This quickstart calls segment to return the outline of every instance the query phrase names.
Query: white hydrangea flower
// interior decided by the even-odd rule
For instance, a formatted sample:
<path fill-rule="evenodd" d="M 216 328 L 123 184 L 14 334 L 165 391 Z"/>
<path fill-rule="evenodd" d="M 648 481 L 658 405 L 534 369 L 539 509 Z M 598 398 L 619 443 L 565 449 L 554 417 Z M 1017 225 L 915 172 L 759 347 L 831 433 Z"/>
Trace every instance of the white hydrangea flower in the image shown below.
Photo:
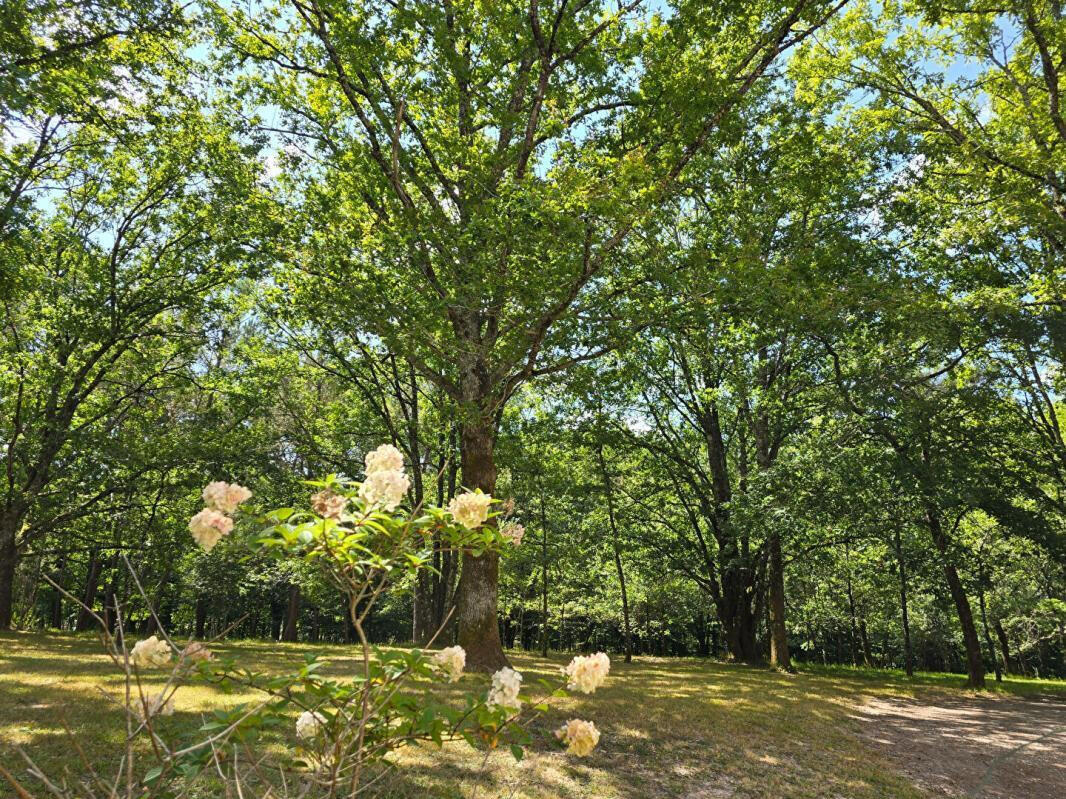
<path fill-rule="evenodd" d="M 525 532 L 524 526 L 515 522 L 509 522 L 500 527 L 500 535 L 511 542 L 516 547 L 520 545 Z"/>
<path fill-rule="evenodd" d="M 323 489 L 311 496 L 311 507 L 316 514 L 324 518 L 339 520 L 345 511 L 348 501 L 347 497 L 327 489 Z"/>
<path fill-rule="evenodd" d="M 381 508 L 387 512 L 392 512 L 401 503 L 409 488 L 410 482 L 407 476 L 401 471 L 390 470 L 388 471 L 376 471 L 367 475 L 366 479 L 360 486 L 359 495 L 369 506 Z"/>
<path fill-rule="evenodd" d="M 608 656 L 603 651 L 589 656 L 576 656 L 564 670 L 564 674 L 569 678 L 568 690 L 578 690 L 587 694 L 594 693 L 596 689 L 602 685 L 609 673 L 610 663 Z"/>
<path fill-rule="evenodd" d="M 153 635 L 136 643 L 130 653 L 130 660 L 139 668 L 164 665 L 169 662 L 171 655 L 170 645 L 164 640 L 160 640 L 157 636 Z"/>
<path fill-rule="evenodd" d="M 402 453 L 395 447 L 389 444 L 383 444 L 365 456 L 365 470 L 367 475 L 385 471 L 402 471 L 404 466 Z"/>
<path fill-rule="evenodd" d="M 457 522 L 468 529 L 475 529 L 484 524 L 488 517 L 488 513 L 492 502 L 492 496 L 479 491 L 467 492 L 454 497 L 449 504 L 448 510 Z"/>
<path fill-rule="evenodd" d="M 586 756 L 597 746 L 601 734 L 592 722 L 578 719 L 571 719 L 556 731 L 556 737 L 566 743 L 568 752 L 576 756 Z"/>
<path fill-rule="evenodd" d="M 298 737 L 304 739 L 312 738 L 317 735 L 326 724 L 326 719 L 319 713 L 311 711 L 306 711 L 298 717 L 296 724 L 296 732 Z"/>
<path fill-rule="evenodd" d="M 140 721 L 145 721 L 147 717 L 168 716 L 173 715 L 174 711 L 173 698 L 173 692 L 164 702 L 164 692 L 159 692 L 161 693 L 133 702 L 133 709 L 136 716 Z"/>
<path fill-rule="evenodd" d="M 465 651 L 461 646 L 452 646 L 436 652 L 433 658 L 434 663 L 447 677 L 449 682 L 455 682 L 459 680 L 465 667 L 466 656 Z"/>
<path fill-rule="evenodd" d="M 202 496 L 207 507 L 224 513 L 233 513 L 239 505 L 248 500 L 253 495 L 250 490 L 237 484 L 229 484 L 223 481 L 215 481 L 210 483 L 203 489 Z"/>
<path fill-rule="evenodd" d="M 503 667 L 492 676 L 492 682 L 487 697 L 486 703 L 490 709 L 498 707 L 510 710 L 515 710 L 522 706 L 518 696 L 523 678 L 521 674 L 509 667 Z"/>
<path fill-rule="evenodd" d="M 234 524 L 233 519 L 212 508 L 205 508 L 192 517 L 188 526 L 191 533 L 197 543 L 205 552 L 210 552 L 220 539 L 231 532 Z"/>

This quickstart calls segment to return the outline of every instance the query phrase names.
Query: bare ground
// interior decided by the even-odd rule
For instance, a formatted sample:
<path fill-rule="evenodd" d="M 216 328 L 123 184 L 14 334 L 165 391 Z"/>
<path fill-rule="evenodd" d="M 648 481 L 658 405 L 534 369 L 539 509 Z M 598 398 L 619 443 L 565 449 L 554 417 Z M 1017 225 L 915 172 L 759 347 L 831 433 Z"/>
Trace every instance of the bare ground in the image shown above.
<path fill-rule="evenodd" d="M 915 698 L 874 698 L 861 707 L 858 715 L 865 738 L 887 756 L 907 778 L 934 796 L 963 797 L 970 799 L 1051 799 L 1066 796 L 1066 703 L 1061 698 L 942 696 Z"/>

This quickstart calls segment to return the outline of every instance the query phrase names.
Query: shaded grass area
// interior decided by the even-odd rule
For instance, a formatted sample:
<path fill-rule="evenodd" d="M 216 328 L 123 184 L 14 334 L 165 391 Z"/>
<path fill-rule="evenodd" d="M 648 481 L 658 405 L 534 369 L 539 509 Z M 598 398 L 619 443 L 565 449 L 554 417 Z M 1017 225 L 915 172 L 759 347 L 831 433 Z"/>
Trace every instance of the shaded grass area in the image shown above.
<path fill-rule="evenodd" d="M 917 797 L 924 796 L 860 736 L 853 708 L 871 696 L 920 696 L 934 692 L 960 693 L 962 676 L 923 674 L 911 679 L 899 672 L 815 667 L 793 675 L 710 661 L 643 657 L 630 664 L 615 662 L 607 685 L 594 695 L 563 699 L 533 730 L 535 743 L 519 764 L 506 753 L 494 753 L 482 769 L 482 756 L 461 744 L 437 750 L 409 749 L 384 795 L 398 798 L 467 796 L 475 785 L 483 797 L 512 796 L 516 799 L 567 797 L 638 799 L 661 797 Z M 24 774 L 25 766 L 10 744 L 22 745 L 49 774 L 74 776 L 84 771 L 65 728 L 70 728 L 96 769 L 113 770 L 123 747 L 122 678 L 90 636 L 0 633 L 0 764 Z M 357 650 L 346 646 L 237 642 L 216 647 L 248 667 L 273 673 L 293 668 L 310 651 L 330 658 L 329 673 L 342 677 L 357 670 Z M 174 730 L 195 729 L 209 710 L 253 699 L 253 694 L 224 693 L 212 687 L 195 685 L 179 690 L 175 715 L 164 721 Z M 561 754 L 551 741 L 551 729 L 574 716 L 593 719 L 602 732 L 601 744 L 589 758 L 577 759 Z M 556 672 L 569 659 L 562 655 L 546 659 L 513 652 L 512 661 L 529 683 Z M 1015 694 L 1051 693 L 1066 696 L 1066 683 L 1012 679 L 994 688 Z M 448 692 L 483 691 L 488 680 L 485 676 L 467 675 Z M 268 742 L 279 751 L 293 748 L 292 737 Z M 164 682 L 162 675 L 148 678 L 155 690 Z"/>

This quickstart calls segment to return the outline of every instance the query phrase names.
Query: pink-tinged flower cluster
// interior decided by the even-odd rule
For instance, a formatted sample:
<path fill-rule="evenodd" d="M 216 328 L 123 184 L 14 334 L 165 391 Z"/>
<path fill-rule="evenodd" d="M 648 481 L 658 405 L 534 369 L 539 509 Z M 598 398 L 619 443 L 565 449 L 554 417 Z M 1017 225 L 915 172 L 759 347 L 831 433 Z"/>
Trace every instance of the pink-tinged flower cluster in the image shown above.
<path fill-rule="evenodd" d="M 206 507 L 191 518 L 188 527 L 198 545 L 207 552 L 211 551 L 218 542 L 232 531 L 234 521 L 228 514 L 235 512 L 238 506 L 253 496 L 250 490 L 237 484 L 230 484 L 223 481 L 210 482 L 203 490 L 202 495 Z"/>
<path fill-rule="evenodd" d="M 137 642 L 130 652 L 130 659 L 135 666 L 142 668 L 153 666 L 161 666 L 167 664 L 171 657 L 171 649 L 166 640 L 160 640 L 157 636 L 153 635 L 148 638 Z"/>
<path fill-rule="evenodd" d="M 567 745 L 567 751 L 571 754 L 582 757 L 588 755 L 597 745 L 600 737 L 600 733 L 593 722 L 579 719 L 571 719 L 556 731 L 556 737 Z"/>
<path fill-rule="evenodd" d="M 500 527 L 500 532 L 501 536 L 515 546 L 519 546 L 524 536 L 525 530 L 524 526 L 515 522 L 508 522 Z"/>
<path fill-rule="evenodd" d="M 521 687 L 522 675 L 509 667 L 505 667 L 493 674 L 490 688 L 487 695 L 486 704 L 490 709 L 498 707 L 508 710 L 515 710 L 521 707 L 521 701 L 518 696 Z"/>
<path fill-rule="evenodd" d="M 436 652 L 433 657 L 433 661 L 436 666 L 447 678 L 449 682 L 457 682 L 461 677 L 465 667 L 466 655 L 465 650 L 460 646 L 451 646 Z"/>
<path fill-rule="evenodd" d="M 189 523 L 189 530 L 199 546 L 206 552 L 210 552 L 221 538 L 229 534 L 234 526 L 233 519 L 220 512 L 210 508 L 205 508 L 192 517 Z"/>
<path fill-rule="evenodd" d="M 493 500 L 492 496 L 478 490 L 473 492 L 467 492 L 454 497 L 449 504 L 448 509 L 455 521 L 469 529 L 475 529 L 481 526 L 487 520 L 490 507 Z"/>
<path fill-rule="evenodd" d="M 182 654 L 183 659 L 190 662 L 194 662 L 207 661 L 212 659 L 213 655 L 207 647 L 202 643 L 198 641 L 193 641 L 187 645 Z"/>
<path fill-rule="evenodd" d="M 232 514 L 238 506 L 249 499 L 252 495 L 250 490 L 237 484 L 229 484 L 223 481 L 215 481 L 210 483 L 203 489 L 202 496 L 206 507 L 213 509 L 226 514 Z"/>
<path fill-rule="evenodd" d="M 324 489 L 311 496 L 311 508 L 320 517 L 337 520 L 341 519 L 347 506 L 348 498 L 343 495 L 334 492 L 328 489 Z"/>
<path fill-rule="evenodd" d="M 567 690 L 577 690 L 587 694 L 592 694 L 603 684 L 609 672 L 610 664 L 608 656 L 603 651 L 589 656 L 576 656 L 564 670 L 564 674 L 569 678 Z"/>

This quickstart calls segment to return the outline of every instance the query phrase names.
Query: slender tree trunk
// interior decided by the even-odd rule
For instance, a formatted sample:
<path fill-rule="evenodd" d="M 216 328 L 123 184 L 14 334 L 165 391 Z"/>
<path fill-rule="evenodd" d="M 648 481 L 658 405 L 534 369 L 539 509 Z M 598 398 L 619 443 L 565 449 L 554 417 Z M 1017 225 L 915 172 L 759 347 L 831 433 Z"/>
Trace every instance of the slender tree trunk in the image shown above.
<path fill-rule="evenodd" d="M 989 653 L 992 660 L 994 669 L 996 682 L 1002 682 L 1002 672 L 999 661 L 996 656 L 996 650 L 990 632 L 987 616 L 983 585 L 980 579 L 979 581 L 978 594 L 980 611 L 984 634 Z"/>
<path fill-rule="evenodd" d="M 985 672 L 983 658 L 970 604 L 951 556 L 947 534 L 944 530 L 938 509 L 929 502 L 926 507 L 925 519 L 942 560 L 945 578 L 956 607 L 963 634 L 968 674 L 968 683 L 970 687 L 982 689 L 985 685 Z"/>
<path fill-rule="evenodd" d="M 100 572 L 102 564 L 97 549 L 92 549 L 90 555 L 85 584 L 82 596 L 82 602 L 83 606 L 79 611 L 74 631 L 81 632 L 86 631 L 92 628 L 94 621 L 89 609 L 93 608 L 95 604 Z"/>
<path fill-rule="evenodd" d="M 544 490 L 541 486 L 540 495 L 541 525 L 542 532 L 541 549 L 541 595 L 542 603 L 541 640 L 540 645 L 542 657 L 547 657 L 549 644 L 548 609 L 548 568 L 547 545 L 547 528 Z"/>
<path fill-rule="evenodd" d="M 491 552 L 478 556 L 464 551 L 457 595 L 458 631 L 459 644 L 466 652 L 468 670 L 492 673 L 508 664 L 500 641 L 497 600 L 499 561 L 497 553 Z M 461 437 L 461 453 L 463 482 L 469 490 L 479 489 L 488 494 L 494 493 L 496 481 L 494 454 L 495 437 L 492 422 L 486 418 L 464 422 Z"/>
<path fill-rule="evenodd" d="M 849 606 L 849 646 L 852 663 L 853 666 L 858 666 L 857 643 L 857 628 L 855 603 L 853 589 L 851 568 L 850 561 L 850 548 L 849 543 L 845 540 L 846 574 L 846 583 L 847 595 Z"/>
<path fill-rule="evenodd" d="M 619 537 L 617 528 L 614 504 L 613 488 L 603 452 L 602 441 L 597 448 L 598 458 L 605 489 L 608 509 L 608 515 L 611 532 L 615 565 L 620 587 L 623 615 L 623 624 L 625 663 L 632 663 L 632 639 L 627 591 L 624 571 L 621 558 Z"/>
<path fill-rule="evenodd" d="M 913 676 L 914 666 L 913 648 L 909 623 L 908 591 L 906 567 L 903 555 L 900 530 L 897 526 L 894 538 L 900 582 L 900 598 L 904 646 L 905 671 L 908 676 Z"/>
<path fill-rule="evenodd" d="M 1003 670 L 1008 675 L 1013 674 L 1010 652 L 1009 640 L 1001 620 L 997 618 L 994 622 L 994 625 L 1000 645 L 1002 657 Z"/>
<path fill-rule="evenodd" d="M 301 593 L 298 584 L 291 584 L 289 592 L 285 623 L 282 633 L 281 640 L 285 642 L 298 642 L 298 624 L 300 612 L 301 600 Z"/>
<path fill-rule="evenodd" d="M 50 610 L 49 624 L 52 629 L 62 629 L 63 613 L 63 596 L 58 590 L 53 588 Z M 66 578 L 66 556 L 61 554 L 57 559 L 56 568 L 52 579 L 59 585 L 64 585 Z"/>
<path fill-rule="evenodd" d="M 785 622 L 786 605 L 785 600 L 784 573 L 780 535 L 776 531 L 770 534 L 768 563 L 769 569 L 769 599 L 768 606 L 770 634 L 770 662 L 772 666 L 787 671 L 793 671 L 790 658 L 787 629 Z"/>
<path fill-rule="evenodd" d="M 205 638 L 207 618 L 207 601 L 202 597 L 198 597 L 195 604 L 194 635 L 197 640 L 202 640 Z"/>

